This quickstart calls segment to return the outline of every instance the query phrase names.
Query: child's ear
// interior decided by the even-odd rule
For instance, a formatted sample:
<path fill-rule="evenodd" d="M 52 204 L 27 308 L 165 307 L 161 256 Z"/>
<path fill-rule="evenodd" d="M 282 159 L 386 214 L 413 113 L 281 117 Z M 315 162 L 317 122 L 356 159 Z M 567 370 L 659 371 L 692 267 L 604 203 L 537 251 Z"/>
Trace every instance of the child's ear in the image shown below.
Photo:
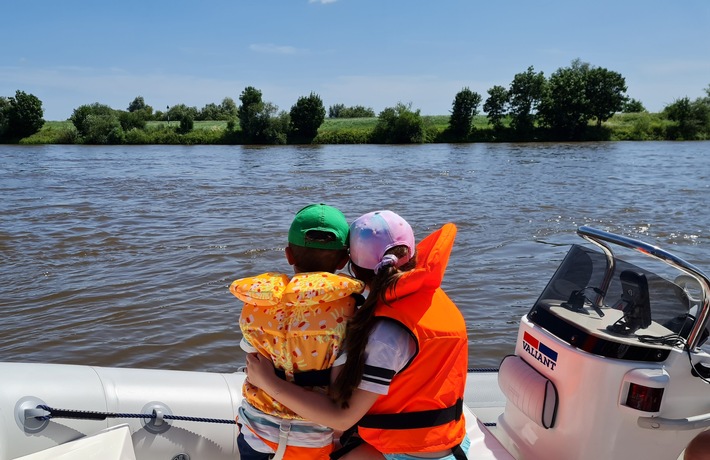
<path fill-rule="evenodd" d="M 295 265 L 295 258 L 292 249 L 288 245 L 285 249 L 285 255 L 289 265 Z"/>

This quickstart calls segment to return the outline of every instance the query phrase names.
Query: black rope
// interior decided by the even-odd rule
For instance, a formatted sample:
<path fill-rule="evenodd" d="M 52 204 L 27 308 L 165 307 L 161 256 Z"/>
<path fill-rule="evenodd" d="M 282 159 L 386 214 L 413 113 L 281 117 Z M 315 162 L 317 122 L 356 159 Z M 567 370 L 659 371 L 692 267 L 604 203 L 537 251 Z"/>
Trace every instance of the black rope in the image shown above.
<path fill-rule="evenodd" d="M 46 421 L 52 418 L 86 419 L 91 420 L 104 420 L 107 418 L 134 418 L 155 419 L 159 418 L 156 412 L 150 413 L 117 413 L 60 409 L 52 408 L 46 405 L 38 405 L 37 408 L 47 411 L 48 415 L 33 417 L 41 421 Z M 224 424 L 236 424 L 236 420 L 195 417 L 164 414 L 160 418 L 167 420 L 198 422 Z M 475 373 L 484 372 L 498 372 L 499 368 L 470 368 L 466 371 Z M 487 426 L 495 426 L 495 422 L 491 424 L 484 424 Z"/>
<path fill-rule="evenodd" d="M 36 407 L 49 412 L 49 415 L 34 417 L 37 419 L 43 421 L 53 418 L 87 419 L 92 420 L 104 420 L 107 418 L 138 418 L 155 419 L 159 418 L 156 412 L 149 414 L 112 413 L 106 412 L 82 411 L 74 410 L 58 409 L 52 408 L 46 405 L 39 405 Z M 196 422 L 227 424 L 236 424 L 236 420 L 194 417 L 163 414 L 161 418 L 167 420 L 187 421 Z"/>

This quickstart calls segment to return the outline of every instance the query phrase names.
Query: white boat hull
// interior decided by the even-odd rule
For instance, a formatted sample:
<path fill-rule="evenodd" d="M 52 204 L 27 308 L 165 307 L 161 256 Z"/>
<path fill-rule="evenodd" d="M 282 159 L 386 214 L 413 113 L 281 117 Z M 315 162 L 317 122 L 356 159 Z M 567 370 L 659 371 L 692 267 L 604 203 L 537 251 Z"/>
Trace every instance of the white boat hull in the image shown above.
<path fill-rule="evenodd" d="M 710 354 L 701 347 L 710 337 L 710 278 L 693 266 L 658 247 L 584 226 L 577 231 L 586 240 L 598 247 L 593 249 L 574 244 L 529 313 L 522 318 L 513 354 L 502 361 L 499 371 L 468 372 L 464 413 L 472 447 L 467 456 L 477 459 L 578 460 L 678 459 L 688 442 L 701 431 L 710 429 Z M 236 419 L 245 375 L 0 362 L 0 460 L 20 458 L 91 436 L 122 435 L 132 451 L 127 459 L 238 459 Z M 616 255 L 609 245 L 636 251 L 662 267 L 643 268 Z M 71 418 L 76 413 L 57 414 L 55 410 L 85 411 L 83 419 Z M 54 414 L 69 417 L 40 418 L 51 407 Z M 33 457 L 24 460 L 43 460 L 56 457 Z M 92 417 L 92 412 L 110 416 Z"/>
<path fill-rule="evenodd" d="M 0 386 L 0 460 L 9 460 L 46 450 L 127 423 L 136 459 L 179 458 L 219 460 L 239 458 L 236 442 L 238 432 L 236 424 L 199 421 L 165 420 L 163 425 L 155 426 L 151 419 L 132 417 L 109 417 L 103 420 L 51 418 L 48 422 L 26 417 L 27 410 L 42 404 L 55 409 L 128 415 L 149 414 L 156 408 L 165 415 L 223 421 L 234 421 L 241 401 L 241 388 L 246 374 L 239 372 L 227 374 L 185 371 L 98 367 L 60 364 L 0 363 L 0 373 L 3 377 Z M 466 416 L 469 435 L 473 439 L 472 458 L 512 459 L 485 426 L 484 422 L 494 422 L 503 410 L 504 398 L 497 385 L 495 372 L 469 373 Z M 479 414 L 480 420 L 473 416 L 471 408 Z"/>

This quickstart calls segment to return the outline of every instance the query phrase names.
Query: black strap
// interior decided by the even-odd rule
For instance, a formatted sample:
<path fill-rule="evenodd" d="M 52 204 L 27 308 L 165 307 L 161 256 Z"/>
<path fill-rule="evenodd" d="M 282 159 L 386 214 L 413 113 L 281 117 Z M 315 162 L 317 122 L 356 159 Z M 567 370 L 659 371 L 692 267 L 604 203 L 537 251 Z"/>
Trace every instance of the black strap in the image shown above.
<path fill-rule="evenodd" d="M 459 420 L 463 413 L 463 400 L 459 399 L 454 405 L 443 409 L 438 409 L 422 411 L 390 414 L 376 414 L 366 415 L 358 422 L 358 426 L 366 428 L 391 429 L 411 429 L 433 427 L 443 425 L 450 422 Z"/>
<path fill-rule="evenodd" d="M 365 299 L 365 298 L 362 294 L 354 293 L 350 295 L 355 301 L 355 306 L 359 307 L 360 306 L 364 303 Z"/>
<path fill-rule="evenodd" d="M 299 386 L 327 386 L 330 384 L 331 372 L 331 368 L 320 370 L 313 370 L 294 373 L 294 383 Z M 285 370 L 277 369 L 275 371 L 277 376 L 283 380 L 286 380 Z"/>
<path fill-rule="evenodd" d="M 340 437 L 341 447 L 331 452 L 329 456 L 331 460 L 335 460 L 339 459 L 347 454 L 356 448 L 364 443 L 364 440 L 357 435 L 357 426 L 354 426 L 344 432 Z"/>
<path fill-rule="evenodd" d="M 452 453 L 455 459 L 458 460 L 467 460 L 467 455 L 463 450 L 460 444 L 452 448 Z"/>

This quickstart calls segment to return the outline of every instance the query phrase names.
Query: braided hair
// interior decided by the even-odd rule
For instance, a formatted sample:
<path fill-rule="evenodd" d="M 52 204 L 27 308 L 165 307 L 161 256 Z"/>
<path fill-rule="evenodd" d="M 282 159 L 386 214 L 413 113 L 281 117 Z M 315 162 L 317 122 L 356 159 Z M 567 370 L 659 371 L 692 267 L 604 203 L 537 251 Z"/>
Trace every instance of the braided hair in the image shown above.
<path fill-rule="evenodd" d="M 416 266 L 416 257 L 412 257 L 407 263 L 397 268 L 394 263 L 379 265 L 377 271 L 362 268 L 351 262 L 352 269 L 356 277 L 366 283 L 370 290 L 368 297 L 348 322 L 343 347 L 347 355 L 347 360 L 331 388 L 331 395 L 344 408 L 348 408 L 348 402 L 361 380 L 364 371 L 366 346 L 371 332 L 376 322 L 375 309 L 380 303 L 389 304 L 387 300 L 387 293 L 395 291 L 397 282 L 403 274 Z M 408 248 L 404 246 L 395 246 L 385 253 L 396 256 L 393 260 L 408 255 Z"/>

